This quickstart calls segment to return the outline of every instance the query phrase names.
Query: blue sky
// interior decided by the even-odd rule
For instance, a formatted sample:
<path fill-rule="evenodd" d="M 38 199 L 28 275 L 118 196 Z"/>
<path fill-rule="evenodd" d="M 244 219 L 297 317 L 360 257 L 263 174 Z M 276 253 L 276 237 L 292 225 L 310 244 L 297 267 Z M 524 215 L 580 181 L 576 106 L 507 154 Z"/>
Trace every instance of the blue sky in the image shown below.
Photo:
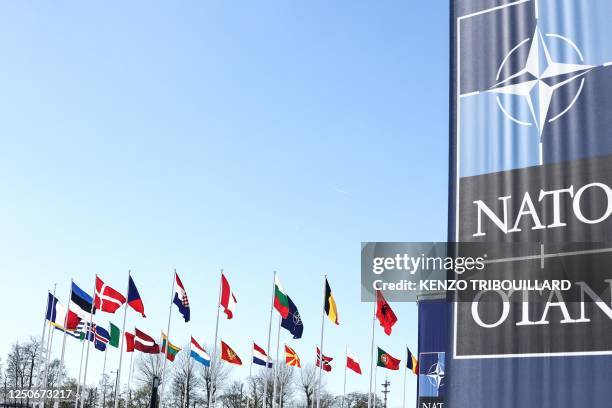
<path fill-rule="evenodd" d="M 295 342 L 283 331 L 280 340 L 293 346 L 305 362 L 312 361 L 320 330 L 323 274 L 327 273 L 337 301 L 341 326 L 326 325 L 325 352 L 338 360 L 327 380 L 331 392 L 342 393 L 342 357 L 346 342 L 367 367 L 372 305 L 360 304 L 360 241 L 430 241 L 446 239 L 448 136 L 448 2 L 367 1 L 347 2 L 134 2 L 124 3 L 10 2 L 0 7 L 0 92 L 0 183 L 3 198 L 0 205 L 0 268 L 5 289 L 0 300 L 5 335 L 0 337 L 0 355 L 4 356 L 13 342 L 40 333 L 46 291 L 57 283 L 58 297 L 65 302 L 71 277 L 90 292 L 95 272 L 123 292 L 130 268 L 144 300 L 148 318 L 143 320 L 130 312 L 127 323 L 157 335 L 166 323 L 173 267 L 177 269 L 191 298 L 193 320 L 187 325 L 173 318 L 171 341 L 185 343 L 190 333 L 207 344 L 213 341 L 219 268 L 224 268 L 239 300 L 234 321 L 221 320 L 220 336 L 248 361 L 251 339 L 266 344 L 272 271 L 277 269 L 284 287 L 297 304 L 305 324 L 304 338 Z M 377 341 L 386 351 L 403 357 L 405 344 L 416 350 L 416 305 L 394 304 L 399 322 L 390 338 L 377 328 Z M 400 406 L 402 373 L 391 373 L 390 407 Z M 69 338 L 67 364 L 72 376 L 76 376 L 79 347 Z M 88 379 L 99 380 L 102 355 L 93 353 Z M 350 379 L 348 389 L 367 391 L 368 374 Z M 415 380 L 409 379 L 408 399 L 414 398 Z M 247 365 L 232 372 L 238 377 L 248 375 Z M 109 369 L 116 369 L 116 353 L 109 355 Z M 118 325 L 121 316 L 109 316 Z"/>

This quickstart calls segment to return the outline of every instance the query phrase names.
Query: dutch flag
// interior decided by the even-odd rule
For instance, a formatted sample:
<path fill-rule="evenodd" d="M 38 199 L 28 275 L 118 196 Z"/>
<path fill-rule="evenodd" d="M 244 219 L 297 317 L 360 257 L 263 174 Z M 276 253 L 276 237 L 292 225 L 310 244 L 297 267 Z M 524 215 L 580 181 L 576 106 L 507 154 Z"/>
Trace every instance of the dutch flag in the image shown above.
<path fill-rule="evenodd" d="M 254 343 L 253 344 L 253 363 L 258 365 L 265 366 L 266 366 L 266 360 L 267 362 L 267 367 L 270 368 L 272 367 L 272 361 L 271 359 L 261 347 Z"/>
<path fill-rule="evenodd" d="M 190 356 L 200 363 L 207 367 L 210 367 L 210 362 L 211 358 L 207 353 L 198 343 L 192 336 L 191 339 L 191 349 Z"/>

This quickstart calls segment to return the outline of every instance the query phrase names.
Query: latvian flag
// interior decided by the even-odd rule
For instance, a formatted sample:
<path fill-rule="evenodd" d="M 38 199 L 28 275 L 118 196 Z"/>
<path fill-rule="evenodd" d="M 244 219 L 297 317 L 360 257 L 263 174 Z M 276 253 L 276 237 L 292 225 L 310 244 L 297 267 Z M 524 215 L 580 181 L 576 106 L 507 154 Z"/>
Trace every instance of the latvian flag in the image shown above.
<path fill-rule="evenodd" d="M 152 337 L 136 328 L 134 333 L 125 332 L 126 342 L 126 352 L 132 352 L 136 350 L 149 354 L 160 354 L 160 348 L 159 346 Z"/>
<path fill-rule="evenodd" d="M 197 341 L 191 336 L 191 344 L 190 351 L 191 349 L 190 355 L 193 359 L 205 366 L 210 368 L 210 363 L 211 359 L 207 352 L 203 349 Z"/>
<path fill-rule="evenodd" d="M 271 368 L 273 364 L 271 359 L 262 348 L 255 343 L 253 343 L 253 363 L 262 366 L 266 366 L 266 364 L 268 368 Z"/>
<path fill-rule="evenodd" d="M 178 308 L 180 313 L 182 314 L 186 323 L 190 320 L 190 310 L 189 301 L 184 287 L 177 273 L 175 271 L 175 292 L 173 302 Z"/>
<path fill-rule="evenodd" d="M 118 309 L 126 302 L 126 298 L 121 293 L 109 286 L 108 286 L 96 275 L 95 291 L 94 300 L 94 305 L 97 310 L 99 310 L 110 313 L 114 313 Z"/>
<path fill-rule="evenodd" d="M 46 318 L 50 323 L 52 325 L 59 329 L 63 330 L 64 326 L 68 331 L 77 329 L 80 319 L 78 315 L 60 303 L 56 297 L 55 298 L 50 292 L 48 295 L 48 300 Z"/>

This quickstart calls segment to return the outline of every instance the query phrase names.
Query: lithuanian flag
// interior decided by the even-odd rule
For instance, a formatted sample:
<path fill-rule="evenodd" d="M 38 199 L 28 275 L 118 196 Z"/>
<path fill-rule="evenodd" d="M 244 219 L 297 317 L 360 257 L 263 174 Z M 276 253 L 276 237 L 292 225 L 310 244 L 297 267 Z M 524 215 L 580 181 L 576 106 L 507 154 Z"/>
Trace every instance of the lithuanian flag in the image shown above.
<path fill-rule="evenodd" d="M 165 354 L 168 360 L 172 362 L 174 361 L 176 356 L 180 350 L 182 349 L 178 347 L 169 342 L 169 341 L 166 335 L 163 332 L 161 333 L 162 337 L 162 342 L 161 353 Z"/>
<path fill-rule="evenodd" d="M 326 314 L 331 321 L 337 325 L 339 324 L 337 309 L 335 300 L 332 294 L 331 289 L 328 282 L 326 277 L 325 282 L 325 290 L 324 309 Z"/>

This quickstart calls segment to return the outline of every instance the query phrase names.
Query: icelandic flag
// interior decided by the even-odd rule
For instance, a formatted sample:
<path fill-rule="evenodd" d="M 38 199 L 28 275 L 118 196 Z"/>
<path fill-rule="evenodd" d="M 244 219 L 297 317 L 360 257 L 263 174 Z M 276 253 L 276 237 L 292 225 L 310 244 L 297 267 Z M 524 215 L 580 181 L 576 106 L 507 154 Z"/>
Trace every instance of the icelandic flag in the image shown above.
<path fill-rule="evenodd" d="M 211 361 L 210 357 L 207 353 L 197 342 L 192 336 L 191 338 L 191 344 L 190 351 L 191 349 L 190 356 L 195 360 L 205 366 L 210 368 L 210 361 Z"/>
<path fill-rule="evenodd" d="M 261 347 L 254 343 L 253 344 L 253 363 L 258 365 L 265 366 L 266 366 L 266 360 L 267 362 L 267 367 L 270 368 L 272 367 L 272 361 L 271 359 Z"/>
<path fill-rule="evenodd" d="M 133 309 L 141 314 L 143 318 L 146 317 L 144 311 L 144 306 L 141 298 L 134 282 L 130 274 L 129 279 L 129 284 L 127 300 L 128 305 Z"/>
<path fill-rule="evenodd" d="M 186 323 L 190 320 L 190 308 L 188 298 L 186 292 L 182 283 L 177 273 L 175 271 L 175 292 L 173 302 L 178 308 L 180 313 L 182 314 Z"/>

